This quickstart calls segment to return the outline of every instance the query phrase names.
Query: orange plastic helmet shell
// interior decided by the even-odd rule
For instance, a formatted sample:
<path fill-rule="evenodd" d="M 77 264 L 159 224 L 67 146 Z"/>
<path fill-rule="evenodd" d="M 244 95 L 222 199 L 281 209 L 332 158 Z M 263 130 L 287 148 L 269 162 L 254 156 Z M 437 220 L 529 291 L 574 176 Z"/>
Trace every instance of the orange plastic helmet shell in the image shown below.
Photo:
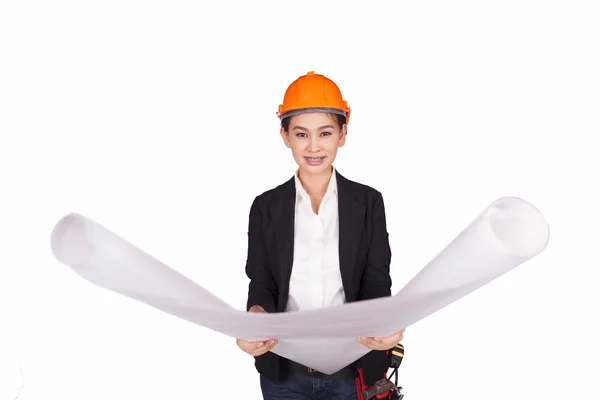
<path fill-rule="evenodd" d="M 287 89 L 284 96 L 283 103 L 279 105 L 277 115 L 279 119 L 308 112 L 327 112 L 346 116 L 346 121 L 348 124 L 350 117 L 350 108 L 347 103 L 343 98 L 339 87 L 330 79 L 313 71 L 309 71 L 306 75 L 301 76 L 291 83 Z"/>

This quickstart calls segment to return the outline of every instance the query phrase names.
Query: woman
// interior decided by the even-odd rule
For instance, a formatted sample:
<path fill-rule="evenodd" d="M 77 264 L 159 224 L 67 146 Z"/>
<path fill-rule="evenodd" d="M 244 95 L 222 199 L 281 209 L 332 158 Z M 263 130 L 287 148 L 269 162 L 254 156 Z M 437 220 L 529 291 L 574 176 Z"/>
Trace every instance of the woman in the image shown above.
<path fill-rule="evenodd" d="M 299 166 L 293 177 L 286 182 L 256 197 L 250 209 L 246 272 L 250 280 L 247 307 L 248 312 L 271 313 L 312 309 L 392 295 L 389 269 L 391 257 L 383 199 L 380 193 L 373 188 L 348 180 L 333 167 L 337 152 L 345 143 L 350 111 L 336 84 L 326 77 L 309 72 L 292 83 L 288 88 L 277 113 L 281 121 L 281 136 Z M 242 350 L 255 357 L 255 366 L 261 376 L 261 388 L 265 400 L 322 398 L 344 400 L 356 400 L 359 384 L 370 386 L 386 374 L 389 364 L 386 352 L 403 338 L 403 331 L 385 338 L 358 338 L 359 342 L 372 350 L 359 360 L 336 374 L 328 376 L 269 352 L 277 343 L 276 338 L 263 342 L 236 341 Z"/>

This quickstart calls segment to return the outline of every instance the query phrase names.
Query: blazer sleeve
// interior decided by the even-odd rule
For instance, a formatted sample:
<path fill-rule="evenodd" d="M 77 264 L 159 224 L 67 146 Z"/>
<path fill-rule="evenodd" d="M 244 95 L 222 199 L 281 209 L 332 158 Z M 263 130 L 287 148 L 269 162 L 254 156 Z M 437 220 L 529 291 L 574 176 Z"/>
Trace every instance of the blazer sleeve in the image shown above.
<path fill-rule="evenodd" d="M 392 283 L 390 275 L 391 251 L 388 234 L 384 202 L 381 193 L 377 192 L 373 205 L 372 214 L 372 237 L 367 256 L 367 262 L 361 280 L 358 299 L 365 300 L 387 296 L 391 296 L 391 287 Z"/>
<path fill-rule="evenodd" d="M 246 274 L 250 280 L 248 294 L 246 309 L 248 310 L 254 305 L 262 306 L 267 313 L 273 313 L 276 311 L 277 287 L 275 280 L 269 268 L 264 237 L 262 227 L 262 215 L 258 204 L 258 200 L 256 197 L 252 204 L 249 215 L 247 260 L 245 268 Z"/>

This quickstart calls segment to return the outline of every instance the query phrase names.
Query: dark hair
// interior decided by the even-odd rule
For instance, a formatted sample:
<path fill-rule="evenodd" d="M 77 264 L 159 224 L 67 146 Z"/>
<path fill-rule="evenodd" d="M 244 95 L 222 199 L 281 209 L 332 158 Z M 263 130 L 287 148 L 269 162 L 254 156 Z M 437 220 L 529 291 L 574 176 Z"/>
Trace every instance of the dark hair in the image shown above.
<path fill-rule="evenodd" d="M 337 114 L 329 113 L 327 114 L 329 115 L 336 119 L 337 122 L 340 127 L 340 128 L 345 124 L 347 120 L 346 116 L 341 115 Z M 290 123 L 292 117 L 287 117 L 282 119 L 281 123 L 281 127 L 283 128 L 285 132 L 288 132 L 289 127 Z"/>

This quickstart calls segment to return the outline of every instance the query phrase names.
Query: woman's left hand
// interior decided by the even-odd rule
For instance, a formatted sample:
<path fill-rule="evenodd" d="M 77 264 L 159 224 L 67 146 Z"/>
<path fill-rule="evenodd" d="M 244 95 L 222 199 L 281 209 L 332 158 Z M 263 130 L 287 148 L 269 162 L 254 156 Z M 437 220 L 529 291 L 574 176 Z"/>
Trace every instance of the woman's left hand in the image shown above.
<path fill-rule="evenodd" d="M 385 337 L 358 337 L 358 342 L 373 350 L 388 350 L 392 348 L 398 344 L 402 340 L 405 329 L 403 329 L 398 332 L 389 336 Z"/>

